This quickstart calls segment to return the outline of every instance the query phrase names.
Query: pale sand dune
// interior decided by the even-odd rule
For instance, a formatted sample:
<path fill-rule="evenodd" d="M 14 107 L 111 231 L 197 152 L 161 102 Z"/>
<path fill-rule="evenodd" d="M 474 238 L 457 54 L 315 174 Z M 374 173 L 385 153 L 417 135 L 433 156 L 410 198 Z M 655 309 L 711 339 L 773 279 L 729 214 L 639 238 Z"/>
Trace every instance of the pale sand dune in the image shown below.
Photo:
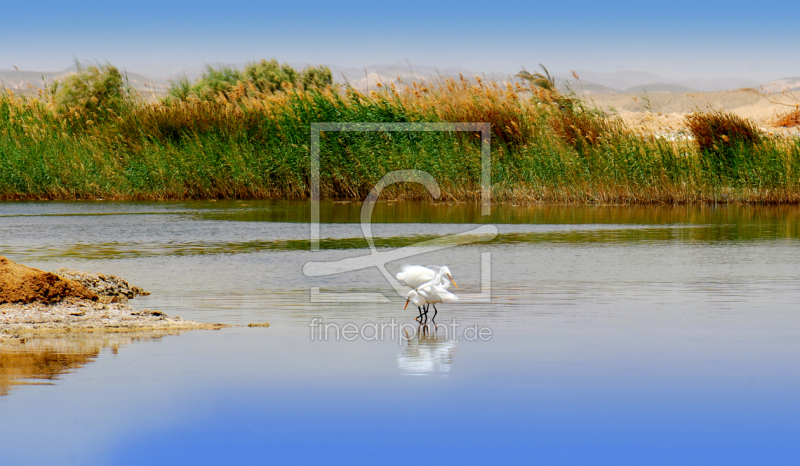
<path fill-rule="evenodd" d="M 778 116 L 792 110 L 794 104 L 800 104 L 800 92 L 787 95 L 769 95 L 753 89 L 741 89 L 732 91 L 685 93 L 615 94 L 586 96 L 588 100 L 609 113 L 613 109 L 630 126 L 652 132 L 677 132 L 685 129 L 684 117 L 696 110 L 720 110 L 733 113 L 751 120 L 759 127 L 769 132 L 778 133 L 800 134 L 798 129 L 775 128 L 774 121 Z"/>

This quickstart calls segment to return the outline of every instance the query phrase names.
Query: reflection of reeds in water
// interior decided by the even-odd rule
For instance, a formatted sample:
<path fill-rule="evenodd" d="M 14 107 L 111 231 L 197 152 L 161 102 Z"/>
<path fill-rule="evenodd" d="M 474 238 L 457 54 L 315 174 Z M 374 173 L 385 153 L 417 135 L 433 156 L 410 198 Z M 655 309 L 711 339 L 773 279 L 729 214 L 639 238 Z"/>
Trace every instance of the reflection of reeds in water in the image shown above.
<path fill-rule="evenodd" d="M 69 373 L 95 360 L 103 348 L 110 348 L 114 354 L 122 347 L 139 340 L 157 339 L 169 334 L 180 333 L 173 331 L 155 331 L 149 332 L 118 334 L 85 334 L 56 336 L 43 338 L 37 337 L 0 340 L 0 395 L 8 395 L 11 389 L 18 385 L 51 384 L 63 374 Z"/>
<path fill-rule="evenodd" d="M 429 202 L 421 201 L 379 202 L 375 206 L 371 219 L 372 224 L 389 223 L 437 223 L 454 224 L 469 223 L 533 224 L 705 224 L 747 222 L 763 222 L 784 219 L 788 222 L 800 222 L 800 208 L 795 205 L 752 205 L 732 204 L 711 206 L 707 205 L 664 205 L 658 206 L 576 205 L 528 204 L 500 203 L 494 206 L 489 216 L 483 216 L 480 203 Z M 248 201 L 248 208 L 242 208 L 235 201 L 223 201 L 199 205 L 215 207 L 199 210 L 195 214 L 198 218 L 207 220 L 278 222 L 310 222 L 310 206 L 308 201 Z M 362 206 L 361 202 L 337 202 L 322 200 L 320 210 L 321 223 L 359 223 Z"/>
<path fill-rule="evenodd" d="M 487 242 L 480 242 L 476 244 L 558 243 L 577 244 L 587 243 L 612 244 L 679 241 L 692 242 L 743 241 L 785 239 L 800 240 L 800 216 L 796 206 L 783 209 L 775 207 L 777 215 L 783 212 L 783 217 L 760 216 L 754 213 L 750 215 L 731 215 L 716 219 L 699 215 L 659 215 L 660 211 L 654 213 L 649 224 L 645 216 L 622 215 L 614 217 L 624 222 L 641 220 L 642 224 L 626 223 L 604 227 L 601 223 L 591 222 L 592 216 L 585 216 L 588 225 L 576 224 L 572 227 L 556 230 L 502 233 Z M 310 240 L 268 240 L 236 242 L 183 242 L 174 241 L 169 244 L 115 243 L 65 245 L 61 247 L 6 247 L 7 252 L 41 260 L 53 258 L 74 257 L 100 259 L 163 256 L 186 256 L 224 254 L 242 254 L 268 250 L 287 251 L 307 251 L 310 247 Z M 411 236 L 373 237 L 374 243 L 379 248 L 395 248 L 417 246 L 422 242 L 440 240 L 442 235 L 420 234 Z M 364 249 L 369 246 L 363 237 L 349 238 L 328 238 L 320 240 L 320 250 L 332 250 Z M 711 222 L 706 224 L 694 224 L 703 221 Z"/>
<path fill-rule="evenodd" d="M 50 347 L 31 349 L 23 345 L 16 347 L 0 346 L 0 395 L 7 395 L 12 387 L 16 385 L 37 384 L 48 382 L 31 382 L 31 380 L 51 381 L 57 379 L 59 375 L 67 373 L 92 361 L 99 353 L 99 347 L 90 347 L 83 350 L 62 350 Z"/>
<path fill-rule="evenodd" d="M 406 345 L 402 353 L 398 355 L 397 363 L 399 368 L 407 374 L 420 375 L 432 373 L 446 373 L 450 371 L 450 367 L 456 352 L 456 344 L 454 340 L 439 337 L 434 333 L 432 324 L 427 326 L 421 326 L 419 331 L 406 340 Z"/>

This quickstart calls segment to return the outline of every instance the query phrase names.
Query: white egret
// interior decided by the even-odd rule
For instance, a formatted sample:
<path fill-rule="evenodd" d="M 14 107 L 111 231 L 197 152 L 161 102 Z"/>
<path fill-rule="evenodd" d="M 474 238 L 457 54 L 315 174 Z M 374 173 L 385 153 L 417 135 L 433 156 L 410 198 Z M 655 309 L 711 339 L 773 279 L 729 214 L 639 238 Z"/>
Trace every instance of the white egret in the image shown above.
<path fill-rule="evenodd" d="M 434 305 L 435 313 L 432 319 L 434 323 L 438 310 L 433 303 L 441 303 L 459 299 L 447 290 L 451 282 L 457 289 L 457 285 L 453 279 L 450 270 L 447 266 L 436 267 L 436 271 L 430 268 L 416 265 L 415 266 L 405 265 L 396 277 L 400 282 L 413 288 L 408 295 L 405 310 L 410 302 L 415 303 L 420 311 L 420 315 L 415 319 L 422 322 L 423 312 L 426 322 L 429 305 Z"/>
<path fill-rule="evenodd" d="M 404 311 L 410 302 L 417 306 L 419 311 L 419 316 L 414 319 L 422 322 L 423 313 L 422 308 L 425 303 L 425 299 L 415 290 L 411 290 L 408 294 L 407 299 L 406 306 L 405 304 Z"/>
<path fill-rule="evenodd" d="M 444 287 L 437 284 L 433 281 L 432 281 L 415 290 L 420 297 L 429 305 L 433 305 L 435 312 L 431 320 L 435 324 L 435 318 L 438 313 L 438 309 L 436 308 L 435 303 L 445 303 L 451 301 L 458 300 L 457 296 L 450 292 Z M 425 314 L 427 321 L 427 308 Z"/>
<path fill-rule="evenodd" d="M 451 281 L 456 288 L 458 288 L 452 277 L 450 270 L 447 266 L 437 267 L 438 271 L 432 269 L 427 267 L 416 265 L 404 265 L 401 272 L 396 275 L 398 281 L 412 288 L 416 289 L 423 285 L 428 283 L 438 276 L 437 284 L 448 290 Z"/>

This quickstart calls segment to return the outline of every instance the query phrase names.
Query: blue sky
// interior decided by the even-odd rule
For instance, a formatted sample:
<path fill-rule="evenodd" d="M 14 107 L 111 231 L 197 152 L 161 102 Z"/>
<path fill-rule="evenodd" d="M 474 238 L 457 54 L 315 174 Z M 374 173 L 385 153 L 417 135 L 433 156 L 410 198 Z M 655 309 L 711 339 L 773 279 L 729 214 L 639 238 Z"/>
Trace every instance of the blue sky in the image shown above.
<path fill-rule="evenodd" d="M 800 76 L 800 26 L 800 1 L 775 0 L 768 4 L 752 1 L 661 1 L 639 2 L 624 0 L 597 2 L 574 0 L 570 2 L 474 1 L 353 1 L 260 2 L 243 0 L 178 2 L 145 0 L 134 2 L 84 0 L 73 2 L 43 0 L 38 2 L 6 2 L 2 7 L 4 20 L 0 32 L 0 69 L 57 70 L 69 66 L 74 58 L 107 61 L 134 71 L 140 69 L 160 71 L 217 62 L 242 62 L 264 57 L 296 63 L 321 63 L 355 67 L 408 60 L 415 65 L 458 66 L 477 71 L 516 72 L 522 64 L 531 70 L 540 62 L 557 71 L 572 69 L 598 71 L 645 70 L 672 77 L 741 77 L 764 81 L 787 76 Z"/>

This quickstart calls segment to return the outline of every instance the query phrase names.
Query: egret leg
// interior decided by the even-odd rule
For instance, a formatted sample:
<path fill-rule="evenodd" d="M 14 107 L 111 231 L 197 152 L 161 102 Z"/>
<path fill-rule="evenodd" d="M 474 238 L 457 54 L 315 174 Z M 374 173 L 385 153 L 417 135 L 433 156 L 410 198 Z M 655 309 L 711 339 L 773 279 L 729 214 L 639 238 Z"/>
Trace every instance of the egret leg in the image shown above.
<path fill-rule="evenodd" d="M 426 304 L 428 305 L 424 305 L 425 308 L 424 313 L 425 321 L 427 324 L 428 316 L 428 312 L 430 305 L 431 304 Z"/>
<path fill-rule="evenodd" d="M 432 318 L 432 321 L 435 325 L 435 318 L 438 313 L 438 311 L 435 306 L 435 304 L 433 304 L 433 305 L 435 312 Z"/>
<path fill-rule="evenodd" d="M 422 322 L 423 312 L 422 313 L 422 308 L 418 306 L 419 316 L 414 319 L 417 320 L 420 322 Z"/>

